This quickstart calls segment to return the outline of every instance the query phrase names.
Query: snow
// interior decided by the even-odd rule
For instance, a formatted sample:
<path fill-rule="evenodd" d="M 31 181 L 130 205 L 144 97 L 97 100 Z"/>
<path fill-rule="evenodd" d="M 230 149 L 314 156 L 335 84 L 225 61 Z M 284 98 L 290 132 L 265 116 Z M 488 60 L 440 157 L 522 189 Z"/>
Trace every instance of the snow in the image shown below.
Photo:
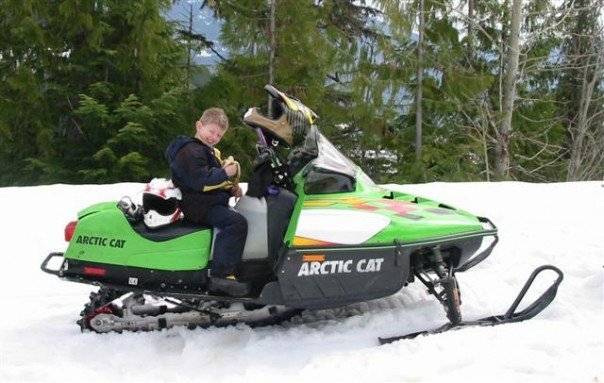
<path fill-rule="evenodd" d="M 464 318 L 471 319 L 505 312 L 532 270 L 542 264 L 554 264 L 566 273 L 555 302 L 531 321 L 488 328 L 471 328 L 378 346 L 377 336 L 390 336 L 438 326 L 446 321 L 441 306 L 416 283 L 391 297 L 352 306 L 353 316 L 340 315 L 338 310 L 323 312 L 322 320 L 304 325 L 298 320 L 278 326 L 252 329 L 243 325 L 202 330 L 171 329 L 152 333 L 82 334 L 74 322 L 93 287 L 64 281 L 40 271 L 39 264 L 50 251 L 64 251 L 63 228 L 80 209 L 98 201 L 113 200 L 142 191 L 142 184 L 89 185 L 83 186 L 57 185 L 0 189 L 3 216 L 3 262 L 0 271 L 0 296 L 3 306 L 0 321 L 0 382 L 92 381 L 261 382 L 315 382 L 319 381 L 376 382 L 494 381 L 565 382 L 603 382 L 604 333 L 602 329 L 604 309 L 604 186 L 602 182 L 543 184 L 509 183 L 437 183 L 417 185 L 391 185 L 387 187 L 432 198 L 489 218 L 500 227 L 500 242 L 488 259 L 460 276 Z M 555 277 L 551 272 L 535 282 L 544 289 Z"/>

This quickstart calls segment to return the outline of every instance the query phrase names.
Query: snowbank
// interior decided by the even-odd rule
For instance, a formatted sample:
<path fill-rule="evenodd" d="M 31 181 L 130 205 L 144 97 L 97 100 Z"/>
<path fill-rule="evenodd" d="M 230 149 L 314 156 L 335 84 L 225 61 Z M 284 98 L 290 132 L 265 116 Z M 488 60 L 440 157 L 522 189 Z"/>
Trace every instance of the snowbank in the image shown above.
<path fill-rule="evenodd" d="M 542 264 L 554 264 L 564 271 L 565 277 L 555 302 L 532 321 L 489 328 L 471 328 L 439 335 L 418 338 L 378 347 L 377 336 L 390 336 L 436 326 L 446 321 L 442 309 L 417 283 L 391 297 L 354 306 L 359 315 L 345 317 L 336 310 L 323 314 L 325 319 L 311 324 L 288 323 L 284 325 L 253 329 L 246 326 L 201 330 L 172 329 L 154 333 L 82 334 L 74 323 L 91 290 L 90 286 L 64 282 L 39 270 L 39 265 L 46 253 L 64 250 L 63 229 L 81 208 L 98 201 L 118 199 L 124 195 L 134 195 L 142 189 L 140 184 L 94 185 L 79 186 L 59 185 L 0 189 L 3 223 L 4 256 L 0 273 L 0 295 L 3 306 L 0 322 L 0 382 L 52 381 L 129 381 L 224 382 L 340 381 L 355 382 L 412 381 L 416 382 L 459 381 L 601 382 L 604 378 L 604 333 L 602 329 L 604 309 L 604 185 L 600 182 L 538 184 L 510 183 L 439 183 L 419 185 L 387 185 L 391 188 L 432 198 L 490 218 L 500 229 L 500 243 L 488 259 L 470 271 L 459 275 L 465 320 L 504 312 L 532 270 Z M 548 278 L 543 278 L 539 285 L 546 286 Z"/>

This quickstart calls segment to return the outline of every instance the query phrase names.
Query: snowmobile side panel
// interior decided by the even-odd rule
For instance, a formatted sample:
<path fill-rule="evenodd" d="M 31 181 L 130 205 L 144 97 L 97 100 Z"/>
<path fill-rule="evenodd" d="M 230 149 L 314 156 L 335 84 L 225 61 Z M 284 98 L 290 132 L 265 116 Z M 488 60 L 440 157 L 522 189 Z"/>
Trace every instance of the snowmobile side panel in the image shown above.
<path fill-rule="evenodd" d="M 309 206 L 305 206 L 305 201 L 309 198 L 315 197 L 317 199 L 327 199 L 334 196 L 344 198 L 363 194 L 374 189 L 375 186 L 371 180 L 357 167 L 357 171 L 359 174 L 357 176 L 358 180 L 355 184 L 355 188 L 354 192 L 322 194 L 312 195 L 308 196 L 305 192 L 304 184 L 305 180 L 304 174 L 305 172 L 305 167 L 295 175 L 293 179 L 295 187 L 295 192 L 298 197 L 295 202 L 287 230 L 283 242 L 287 246 L 294 243 L 299 220 L 303 210 Z M 312 241 L 311 239 L 310 243 L 321 244 L 321 241 Z"/>
<path fill-rule="evenodd" d="M 212 229 L 200 229 L 189 234 L 172 239 L 159 242 L 150 240 L 139 235 L 132 227 L 124 215 L 117 207 L 115 203 L 106 203 L 92 206 L 80 212 L 77 227 L 65 253 L 65 258 L 75 260 L 144 268 L 158 270 L 199 270 L 206 267 L 210 256 L 210 250 L 212 238 Z"/>
<path fill-rule="evenodd" d="M 288 307 L 305 308 L 324 308 L 335 307 L 351 303 L 380 297 L 391 294 L 399 290 L 409 278 L 410 270 L 410 251 L 399 252 L 395 246 L 380 247 L 301 249 L 290 249 L 281 260 L 277 269 L 278 278 L 284 302 Z"/>
<path fill-rule="evenodd" d="M 475 216 L 462 210 L 425 198 L 387 190 L 377 186 L 357 166 L 357 179 L 355 191 L 324 194 L 305 194 L 304 177 L 306 167 L 294 177 L 294 181 L 298 198 L 285 238 L 285 243 L 293 247 L 303 247 L 310 246 L 321 247 L 346 245 L 353 246 L 390 246 L 394 241 L 411 242 L 429 239 L 436 239 L 464 233 L 480 233 L 485 231 L 480 220 Z"/>
<path fill-rule="evenodd" d="M 328 199 L 312 197 L 306 199 L 303 212 L 315 209 L 323 209 L 327 212 L 342 210 L 354 210 L 367 212 L 389 218 L 389 224 L 370 238 L 359 243 L 366 245 L 380 245 L 389 244 L 396 239 L 406 242 L 429 238 L 436 238 L 453 234 L 482 231 L 483 227 L 476 217 L 467 215 L 454 209 L 441 208 L 432 204 L 421 204 L 385 198 L 379 194 L 372 194 L 349 196 L 334 196 Z"/>

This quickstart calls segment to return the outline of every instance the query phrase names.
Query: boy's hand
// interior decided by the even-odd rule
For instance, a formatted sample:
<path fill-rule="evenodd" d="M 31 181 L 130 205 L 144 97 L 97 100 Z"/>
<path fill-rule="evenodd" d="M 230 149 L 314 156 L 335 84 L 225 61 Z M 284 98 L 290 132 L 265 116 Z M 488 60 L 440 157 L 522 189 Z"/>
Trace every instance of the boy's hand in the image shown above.
<path fill-rule="evenodd" d="M 234 163 L 228 163 L 223 166 L 223 167 L 228 177 L 231 177 L 237 173 L 237 165 Z"/>
<path fill-rule="evenodd" d="M 238 184 L 236 185 L 231 188 L 231 196 L 238 198 L 242 197 L 242 191 Z"/>

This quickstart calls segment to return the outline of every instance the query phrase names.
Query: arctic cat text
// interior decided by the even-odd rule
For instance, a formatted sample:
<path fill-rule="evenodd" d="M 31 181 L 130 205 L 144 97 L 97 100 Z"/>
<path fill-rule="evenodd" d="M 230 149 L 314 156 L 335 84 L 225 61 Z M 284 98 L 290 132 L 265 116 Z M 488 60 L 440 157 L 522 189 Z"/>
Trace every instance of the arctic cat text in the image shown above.
<path fill-rule="evenodd" d="M 379 272 L 384 258 L 379 258 L 377 259 L 361 259 L 357 261 L 349 260 L 337 260 L 318 262 L 320 261 L 307 262 L 303 262 L 298 273 L 298 276 L 302 276 L 323 275 L 343 273 L 351 273 L 354 271 L 361 273 Z"/>
<path fill-rule="evenodd" d="M 77 240 L 76 238 L 76 243 L 81 244 L 87 245 L 106 246 L 117 248 L 122 248 L 125 246 L 126 240 L 121 239 L 111 238 L 92 236 L 82 235 L 78 235 Z"/>

